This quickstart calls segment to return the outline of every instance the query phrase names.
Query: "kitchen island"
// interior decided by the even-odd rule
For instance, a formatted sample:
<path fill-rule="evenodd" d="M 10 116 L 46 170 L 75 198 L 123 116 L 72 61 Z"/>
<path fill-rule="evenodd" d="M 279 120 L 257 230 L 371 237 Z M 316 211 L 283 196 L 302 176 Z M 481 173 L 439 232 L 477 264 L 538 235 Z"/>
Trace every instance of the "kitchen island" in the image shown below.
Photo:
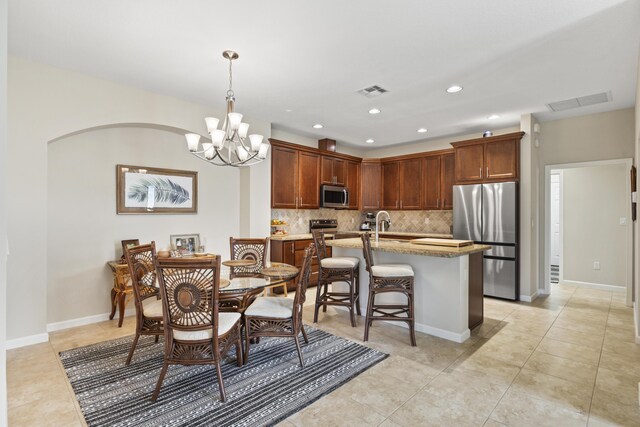
<path fill-rule="evenodd" d="M 412 266 L 415 275 L 414 292 L 415 330 L 460 343 L 470 338 L 470 329 L 482 323 L 483 315 L 483 252 L 491 247 L 484 245 L 471 245 L 458 248 L 432 245 L 415 244 L 408 241 L 381 239 L 377 243 L 372 239 L 371 245 L 375 264 L 408 264 Z M 332 247 L 333 256 L 350 256 L 360 258 L 360 302 L 362 313 L 366 313 L 368 295 L 369 277 L 363 258 L 361 238 L 328 240 L 326 244 Z M 376 296 L 376 300 L 387 303 L 402 302 L 403 295 L 390 293 Z"/>

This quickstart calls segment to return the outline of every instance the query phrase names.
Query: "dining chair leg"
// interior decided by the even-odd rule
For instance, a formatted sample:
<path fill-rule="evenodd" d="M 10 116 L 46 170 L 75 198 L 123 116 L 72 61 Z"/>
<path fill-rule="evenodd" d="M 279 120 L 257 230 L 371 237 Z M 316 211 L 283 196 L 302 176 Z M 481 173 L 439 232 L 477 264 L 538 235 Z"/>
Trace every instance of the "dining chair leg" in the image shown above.
<path fill-rule="evenodd" d="M 307 334 L 304 328 L 304 325 L 301 325 L 301 331 L 303 335 L 305 342 L 306 343 L 308 344 L 309 342 Z"/>
<path fill-rule="evenodd" d="M 249 328 L 249 322 L 245 317 L 245 343 L 244 360 L 244 364 L 248 364 L 249 350 L 250 341 Z"/>
<path fill-rule="evenodd" d="M 130 350 L 127 358 L 125 364 L 126 366 L 130 365 L 131 360 L 140 336 L 138 333 L 136 333 Z"/>
<path fill-rule="evenodd" d="M 408 297 L 410 320 L 409 324 L 411 345 L 415 347 L 416 346 L 417 346 L 415 334 L 415 326 L 414 307 L 413 294 L 409 294 Z"/>
<path fill-rule="evenodd" d="M 159 341 L 159 335 L 156 335 L 155 338 L 155 343 L 158 343 Z"/>
<path fill-rule="evenodd" d="M 301 367 L 304 367 L 304 362 L 302 353 L 300 345 L 298 336 L 296 335 L 294 335 L 295 344 L 296 346 L 300 362 Z"/>
<path fill-rule="evenodd" d="M 314 312 L 314 318 L 313 322 L 316 323 L 318 322 L 318 318 L 319 310 L 321 303 L 321 292 L 323 284 L 322 280 L 320 279 L 319 278 L 317 285 L 316 296 Z"/>
<path fill-rule="evenodd" d="M 224 384 L 222 376 L 221 365 L 219 358 L 216 362 L 216 369 L 218 380 L 218 381 L 220 392 L 221 401 L 224 402 L 226 401 L 226 395 L 224 387 Z"/>
<path fill-rule="evenodd" d="M 356 308 L 358 316 L 361 316 L 360 300 L 359 295 L 360 297 L 360 286 L 359 277 L 359 273 L 356 269 L 355 280 L 355 292 Z"/>
<path fill-rule="evenodd" d="M 162 369 L 160 373 L 156 387 L 151 399 L 154 403 L 157 400 L 162 384 L 168 369 L 168 362 L 164 361 Z"/>
<path fill-rule="evenodd" d="M 352 327 L 356 327 L 355 310 L 356 310 L 355 303 L 355 288 L 354 271 L 352 270 L 350 274 L 349 287 L 349 301 L 350 305 L 349 307 L 351 323 Z"/>
<path fill-rule="evenodd" d="M 329 283 L 328 281 L 324 283 L 324 295 L 327 295 L 329 292 L 328 287 L 329 289 Z M 327 305 L 325 304 L 323 304 L 323 312 L 326 313 L 327 311 Z"/>
<path fill-rule="evenodd" d="M 244 362 L 244 360 L 242 348 L 242 337 L 240 325 L 238 322 L 237 329 L 236 351 L 237 367 L 242 367 Z"/>
<path fill-rule="evenodd" d="M 369 331 L 370 326 L 372 321 L 372 317 L 374 300 L 374 296 L 375 296 L 374 292 L 370 291 L 369 294 L 369 298 L 367 308 L 367 312 L 365 320 L 365 324 L 364 339 L 365 342 L 368 341 Z"/>

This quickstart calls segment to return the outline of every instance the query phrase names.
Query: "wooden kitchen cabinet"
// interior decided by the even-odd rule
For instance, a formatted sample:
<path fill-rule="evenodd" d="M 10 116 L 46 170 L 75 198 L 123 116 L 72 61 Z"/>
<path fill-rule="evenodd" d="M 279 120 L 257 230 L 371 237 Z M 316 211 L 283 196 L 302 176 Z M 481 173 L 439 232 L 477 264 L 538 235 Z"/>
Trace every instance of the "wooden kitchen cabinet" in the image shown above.
<path fill-rule="evenodd" d="M 422 187 L 421 183 L 422 177 L 422 160 L 418 157 L 404 160 L 382 164 L 382 208 L 392 210 L 396 209 L 403 210 L 414 210 L 421 209 Z"/>
<path fill-rule="evenodd" d="M 510 181 L 519 180 L 519 150 L 520 140 L 524 134 L 523 131 L 509 134 L 452 143 L 455 154 L 455 181 L 460 184 L 467 183 Z"/>
<path fill-rule="evenodd" d="M 302 239 L 300 240 L 292 240 L 288 241 L 276 240 L 271 240 L 270 260 L 273 262 L 281 262 L 301 268 L 304 255 L 304 250 L 314 241 L 311 239 Z M 311 272 L 309 280 L 309 286 L 316 286 L 318 281 L 318 264 L 317 255 L 312 258 Z M 295 279 L 287 283 L 287 291 L 295 291 Z M 273 289 L 277 293 L 283 293 L 282 289 L 280 287 Z M 331 247 L 327 247 L 327 255 L 331 257 Z"/>
<path fill-rule="evenodd" d="M 360 187 L 361 191 L 361 209 L 367 210 L 365 209 L 377 210 L 381 208 L 381 164 L 378 162 L 373 162 L 363 161 L 361 165 L 361 170 L 360 179 L 361 183 Z"/>
<path fill-rule="evenodd" d="M 319 208 L 319 186 L 320 164 L 320 155 L 315 153 L 297 150 L 292 148 L 273 145 L 271 157 L 272 161 L 271 184 L 271 208 L 301 208 L 314 209 Z"/>
<path fill-rule="evenodd" d="M 347 173 L 347 162 L 343 159 L 336 158 L 328 156 L 322 156 L 321 161 L 321 183 L 323 184 L 346 185 Z"/>
<path fill-rule="evenodd" d="M 422 183 L 423 195 L 423 209 L 428 210 L 452 210 L 453 188 L 455 177 L 455 157 L 452 152 L 444 154 L 428 156 L 423 159 L 423 179 Z"/>
<path fill-rule="evenodd" d="M 360 163 L 353 161 L 348 161 L 347 163 L 346 186 L 349 192 L 349 209 L 358 209 L 360 204 L 359 202 L 360 198 Z"/>

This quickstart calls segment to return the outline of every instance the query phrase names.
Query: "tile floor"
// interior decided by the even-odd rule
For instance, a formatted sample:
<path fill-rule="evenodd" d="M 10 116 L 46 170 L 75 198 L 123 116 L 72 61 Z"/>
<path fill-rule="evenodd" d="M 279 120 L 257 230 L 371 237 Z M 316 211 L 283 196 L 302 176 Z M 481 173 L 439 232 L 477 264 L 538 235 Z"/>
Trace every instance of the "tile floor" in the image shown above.
<path fill-rule="evenodd" d="M 280 424 L 284 426 L 347 425 L 386 426 L 447 425 L 466 426 L 569 426 L 640 425 L 638 386 L 640 379 L 640 345 L 634 344 L 633 313 L 624 303 L 624 294 L 559 285 L 551 296 L 527 304 L 485 299 L 485 321 L 465 344 L 458 344 L 423 334 L 417 334 L 418 348 L 411 348 L 405 328 L 377 323 L 372 329 L 367 345 L 390 354 L 389 358 Z M 129 317 L 121 329 L 112 321 L 51 333 L 50 342 L 8 351 L 8 398 L 10 426 L 70 426 L 85 425 L 81 413 L 57 356 L 59 351 L 132 334 L 134 318 Z M 357 342 L 362 342 L 363 322 L 359 319 L 357 328 L 350 328 L 346 312 L 331 309 L 319 320 L 318 327 Z M 313 309 L 307 308 L 305 318 L 310 322 Z M 311 289 L 308 303 L 312 304 L 315 289 Z"/>

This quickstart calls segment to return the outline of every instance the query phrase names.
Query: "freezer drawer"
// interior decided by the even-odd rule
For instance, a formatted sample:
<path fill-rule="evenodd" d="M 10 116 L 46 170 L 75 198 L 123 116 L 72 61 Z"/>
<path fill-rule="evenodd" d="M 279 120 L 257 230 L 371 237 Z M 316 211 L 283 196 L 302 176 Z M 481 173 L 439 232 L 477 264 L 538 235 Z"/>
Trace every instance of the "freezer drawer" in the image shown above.
<path fill-rule="evenodd" d="M 491 249 L 484 252 L 484 256 L 491 256 L 507 258 L 511 258 L 516 259 L 516 246 L 495 245 L 491 245 Z"/>
<path fill-rule="evenodd" d="M 516 260 L 504 260 L 484 258 L 484 295 L 489 296 L 514 300 L 518 299 L 518 284 Z"/>

